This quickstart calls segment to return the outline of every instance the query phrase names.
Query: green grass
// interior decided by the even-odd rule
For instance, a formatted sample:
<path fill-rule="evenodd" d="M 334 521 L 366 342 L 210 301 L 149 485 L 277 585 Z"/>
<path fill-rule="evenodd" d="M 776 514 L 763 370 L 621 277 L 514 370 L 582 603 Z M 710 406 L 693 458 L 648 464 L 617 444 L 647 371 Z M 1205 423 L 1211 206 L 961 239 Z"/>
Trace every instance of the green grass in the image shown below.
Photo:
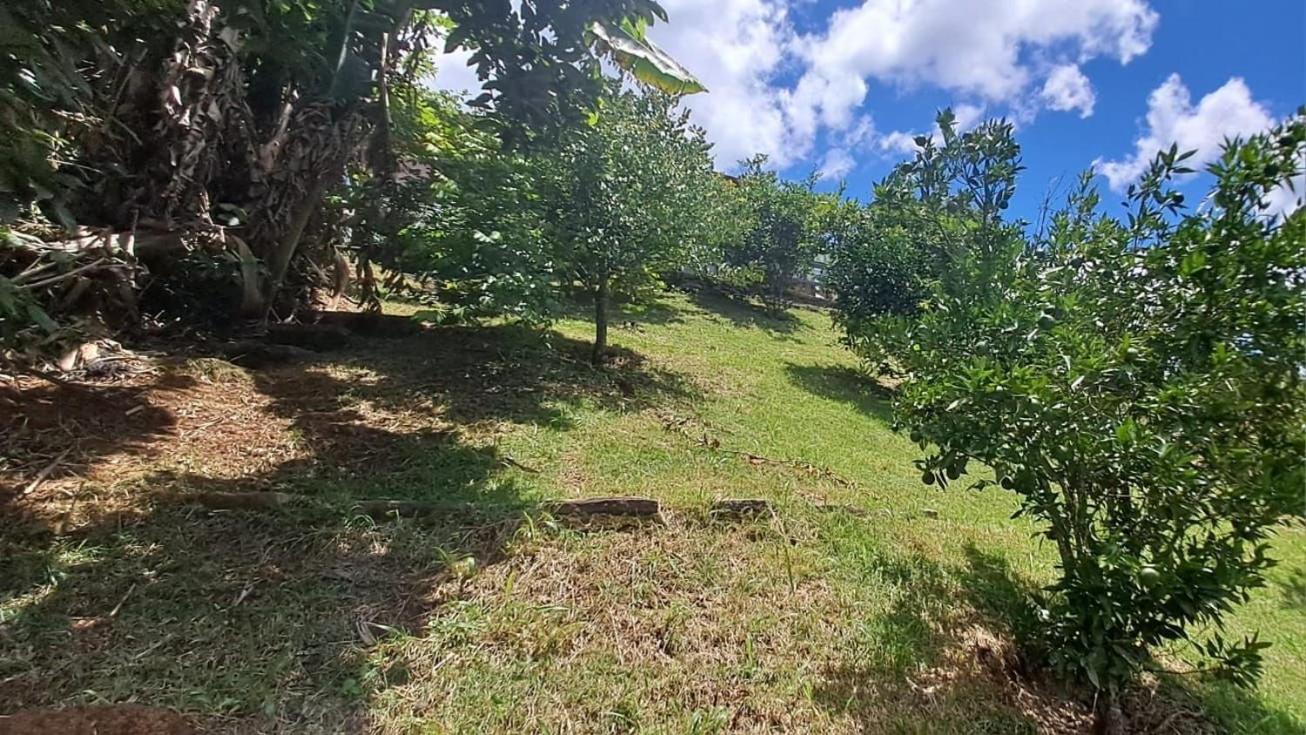
<path fill-rule="evenodd" d="M 1015 684 L 1002 673 L 1011 629 L 1021 624 L 1023 591 L 1050 578 L 1053 558 L 1025 521 L 1010 521 L 1011 496 L 925 487 L 911 464 L 920 450 L 891 429 L 888 393 L 862 375 L 823 313 L 795 309 L 779 319 L 751 306 L 705 297 L 668 296 L 613 319 L 614 367 L 596 372 L 583 361 L 593 325 L 582 319 L 563 319 L 543 340 L 515 329 L 447 330 L 405 343 L 373 341 L 311 367 L 249 374 L 302 453 L 246 476 L 220 478 L 201 458 L 157 459 L 148 479 L 102 487 L 106 495 L 139 497 L 140 514 L 98 518 L 63 536 L 32 529 L 0 539 L 6 572 L 0 583 L 0 712 L 22 706 L 134 700 L 193 712 L 216 729 L 336 730 L 341 720 L 385 732 L 1027 732 L 1069 730 L 1084 724 L 1084 704 L 1056 687 Z M 1293 733 L 1306 729 L 1306 538 L 1298 527 L 1284 533 L 1276 547 L 1283 563 L 1229 625 L 1273 640 L 1264 679 L 1252 692 L 1181 679 L 1161 687 L 1172 728 L 1209 717 L 1222 732 Z M 669 508 L 667 527 L 585 533 L 561 528 L 531 509 L 542 498 L 650 494 Z M 157 487 L 277 488 L 320 496 L 335 506 L 294 513 L 206 513 L 155 501 Z M 450 512 L 434 519 L 373 522 L 346 512 L 357 497 L 395 497 L 449 504 Z M 706 502 L 720 497 L 767 497 L 778 511 L 774 519 L 725 524 L 707 517 Z"/>

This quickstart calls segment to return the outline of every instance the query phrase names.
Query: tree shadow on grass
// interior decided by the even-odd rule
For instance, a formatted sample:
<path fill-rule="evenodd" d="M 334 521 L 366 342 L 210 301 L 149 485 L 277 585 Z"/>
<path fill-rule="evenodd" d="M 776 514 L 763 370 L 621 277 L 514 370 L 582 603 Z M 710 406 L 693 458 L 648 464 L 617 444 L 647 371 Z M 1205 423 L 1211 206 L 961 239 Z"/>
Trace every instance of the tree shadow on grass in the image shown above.
<path fill-rule="evenodd" d="M 612 315 L 614 324 L 619 328 L 631 325 L 663 325 L 684 323 L 684 310 L 666 302 L 663 298 L 645 301 L 624 303 L 616 306 Z"/>
<path fill-rule="evenodd" d="M 448 581 L 461 569 L 482 567 L 502 561 L 514 541 L 542 532 L 536 511 L 541 492 L 527 468 L 497 448 L 493 424 L 501 422 L 568 428 L 570 407 L 584 404 L 615 411 L 636 410 L 655 401 L 689 399 L 693 395 L 676 375 L 651 368 L 633 351 L 615 350 L 614 366 L 596 370 L 586 363 L 588 345 L 561 337 L 502 329 L 440 329 L 399 342 L 364 340 L 315 362 L 279 366 L 217 383 L 182 398 L 187 413 L 206 402 L 259 403 L 269 421 L 286 422 L 295 439 L 295 451 L 254 471 L 221 475 L 174 466 L 112 491 L 134 496 L 108 513 L 84 507 L 68 530 L 33 522 L 5 531 L 0 547 L 0 714 L 27 707 L 135 701 L 183 710 L 224 729 L 353 731 L 365 729 L 368 650 L 378 641 L 396 633 L 417 632 L 461 589 Z M 194 490 L 259 491 L 272 489 L 314 496 L 324 504 L 292 509 L 216 511 L 176 501 Z M 419 519 L 373 519 L 350 512 L 350 499 L 379 497 L 414 500 L 448 509 Z M 210 427 L 213 444 L 254 456 L 283 450 L 279 433 L 245 435 L 239 426 Z M 174 434 L 196 433 L 194 416 Z"/>
<path fill-rule="evenodd" d="M 869 615 L 852 634 L 846 660 L 827 668 L 815 700 L 837 713 L 852 717 L 864 732 L 1086 732 L 1092 723 L 1092 690 L 1064 682 L 1048 669 L 1038 646 L 1037 585 L 1014 572 L 1005 558 L 971 544 L 964 547 L 965 563 L 949 567 L 917 555 L 890 554 L 876 549 L 858 555 L 862 584 L 892 602 Z M 1300 733 L 1302 727 L 1291 715 L 1268 705 L 1253 691 L 1182 676 L 1164 676 L 1155 684 L 1137 687 L 1125 696 L 1125 715 L 1134 733 L 1241 732 Z"/>
<path fill-rule="evenodd" d="M 0 513 L 40 476 L 43 481 L 54 481 L 77 473 L 87 467 L 119 455 L 147 454 L 153 443 L 173 432 L 177 421 L 173 411 L 141 399 L 144 386 L 110 384 L 82 386 L 39 383 L 19 389 L 12 386 L 0 386 L 0 504 Z M 150 381 L 148 388 L 156 393 L 182 392 L 194 386 L 195 381 L 188 376 L 173 374 Z"/>
<path fill-rule="evenodd" d="M 790 381 L 813 395 L 850 404 L 866 415 L 891 425 L 893 421 L 891 400 L 893 391 L 876 381 L 865 372 L 843 365 L 801 365 L 790 362 L 784 366 Z"/>
<path fill-rule="evenodd" d="M 1217 680 L 1175 675 L 1162 675 L 1154 683 L 1137 687 L 1126 694 L 1124 704 L 1126 717 L 1135 732 L 1202 732 L 1244 730 L 1253 722 L 1259 733 L 1301 733 L 1303 726 L 1287 713 L 1273 708 L 1254 691 Z M 1038 586 L 1014 573 L 1005 558 L 968 544 L 965 549 L 967 565 L 958 575 L 972 603 L 984 614 L 988 622 L 1014 641 L 1021 651 L 1027 669 L 1033 672 L 1046 671 L 1047 654 L 1039 640 L 1039 619 L 1036 598 Z"/>
<path fill-rule="evenodd" d="M 235 718 L 252 722 L 252 729 L 361 729 L 343 725 L 361 709 L 364 688 L 357 675 L 371 645 L 395 632 L 416 631 L 450 599 L 441 585 L 450 575 L 448 561 L 471 557 L 479 567 L 497 562 L 521 528 L 521 515 L 480 508 L 474 524 L 466 516 L 381 522 L 327 512 L 210 511 L 181 505 L 161 504 L 143 513 L 101 518 L 98 525 L 55 538 L 5 538 L 1 543 L 9 570 L 0 593 L 5 612 L 0 637 L 0 713 L 31 707 L 136 701 L 173 708 L 219 723 Z"/>
<path fill-rule="evenodd" d="M 1275 585 L 1280 589 L 1283 607 L 1290 610 L 1306 613 L 1306 568 L 1299 568 L 1290 572 L 1286 580 Z"/>
<path fill-rule="evenodd" d="M 0 538 L 5 573 L 0 581 L 0 714 L 28 707 L 137 701 L 187 712 L 217 729 L 364 731 L 366 685 L 358 676 L 373 644 L 397 632 L 415 632 L 451 598 L 443 586 L 453 562 L 470 558 L 475 569 L 499 562 L 533 511 L 537 497 L 491 447 L 465 446 L 447 432 L 389 432 L 379 428 L 316 423 L 307 442 L 317 451 L 335 454 L 295 459 L 254 475 L 219 479 L 192 473 L 159 472 L 120 492 L 141 492 L 129 509 L 100 514 L 91 511 L 79 526 L 60 534 L 34 524 Z M 247 492 L 273 488 L 318 496 L 328 505 L 254 511 L 213 511 L 183 501 L 194 490 Z M 348 499 L 382 496 L 420 499 L 450 509 L 428 518 L 375 520 L 349 511 Z"/>
<path fill-rule="evenodd" d="M 1010 693 L 1016 672 L 995 639 L 985 633 L 984 618 L 976 618 L 971 608 L 956 603 L 967 598 L 966 587 L 959 587 L 958 572 L 918 555 L 897 555 L 876 551 L 861 555 L 863 583 L 894 601 L 859 624 L 847 646 L 847 659 L 827 668 L 814 699 L 835 713 L 852 718 L 862 732 L 1034 733 L 1038 731 L 1047 714 L 1014 705 Z"/>
<path fill-rule="evenodd" d="M 568 428 L 564 404 L 589 404 L 616 411 L 635 410 L 654 402 L 691 399 L 694 395 L 689 383 L 679 374 L 652 366 L 639 354 L 623 347 L 609 346 L 607 365 L 598 369 L 589 364 L 590 343 L 553 332 L 541 333 L 517 326 L 435 329 L 382 352 L 356 349 L 341 357 L 338 365 L 375 376 L 349 387 L 348 398 L 399 408 L 415 401 L 442 404 L 443 416 L 457 425 L 501 421 Z M 283 396 L 295 406 L 305 394 Z M 310 387 L 307 394 L 319 394 Z"/>
<path fill-rule="evenodd" d="M 742 329 L 754 329 L 762 331 L 774 338 L 789 341 L 797 341 L 792 335 L 802 326 L 802 322 L 789 311 L 780 311 L 772 310 L 745 300 L 731 298 L 707 289 L 703 289 L 690 292 L 690 297 L 695 305 L 718 318 L 728 321 L 732 326 Z"/>
<path fill-rule="evenodd" d="M 1092 725 L 1092 693 L 1090 688 L 1063 682 L 1049 670 L 1038 637 L 1037 585 L 1014 571 L 1004 556 L 966 543 L 963 565 L 943 565 L 917 554 L 890 554 L 877 548 L 841 551 L 841 556 L 857 559 L 857 583 L 891 602 L 861 621 L 846 645 L 846 658 L 825 670 L 814 699 L 833 712 L 851 717 L 864 732 L 1084 732 Z M 1263 700 L 1256 692 L 1215 681 L 1168 674 L 1155 684 L 1135 688 L 1124 697 L 1124 712 L 1133 732 L 1224 732 L 1247 731 L 1300 734 L 1302 723 Z"/>
<path fill-rule="evenodd" d="M 1022 650 L 1037 655 L 1039 617 L 1036 596 L 1039 590 L 1038 585 L 1018 575 L 1004 556 L 982 550 L 973 543 L 967 543 L 964 548 L 966 566 L 958 572 L 958 580 L 966 591 L 967 600 L 985 617 L 988 624 L 997 627 L 1002 634 L 1011 637 Z"/>
<path fill-rule="evenodd" d="M 660 293 L 658 295 L 619 301 L 611 304 L 608 316 L 610 328 L 617 330 L 624 329 L 639 329 L 646 325 L 666 325 L 684 323 L 685 309 L 668 302 Z M 562 305 L 561 314 L 572 319 L 592 322 L 594 318 L 593 295 L 587 292 L 579 292 L 571 295 Z"/>

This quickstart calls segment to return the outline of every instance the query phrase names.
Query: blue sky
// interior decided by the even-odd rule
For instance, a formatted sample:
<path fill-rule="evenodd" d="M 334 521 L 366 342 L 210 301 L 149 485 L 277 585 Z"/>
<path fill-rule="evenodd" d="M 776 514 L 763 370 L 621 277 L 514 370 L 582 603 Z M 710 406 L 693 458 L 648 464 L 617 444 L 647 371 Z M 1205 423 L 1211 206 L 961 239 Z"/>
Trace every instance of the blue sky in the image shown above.
<path fill-rule="evenodd" d="M 1199 0 L 662 0 L 671 20 L 652 29 L 650 36 L 704 81 L 711 91 L 684 101 L 714 143 L 718 167 L 729 171 L 740 157 L 766 152 L 786 176 L 800 177 L 814 170 L 823 172 L 825 188 L 846 180 L 849 194 L 865 198 L 872 183 L 910 153 L 912 135 L 931 132 L 936 109 L 950 105 L 964 124 L 1001 116 L 1015 121 L 1027 168 L 1012 212 L 1032 220 L 1048 188 L 1097 162 L 1105 200 L 1114 203 L 1156 148 L 1172 143 L 1199 150 L 1198 161 L 1213 158 L 1224 136 L 1262 131 L 1306 101 L 1306 1 L 1230 2 Z M 444 63 L 436 85 L 456 89 L 468 82 L 456 56 Z M 1284 194 L 1275 205 L 1290 208 L 1295 197 Z"/>

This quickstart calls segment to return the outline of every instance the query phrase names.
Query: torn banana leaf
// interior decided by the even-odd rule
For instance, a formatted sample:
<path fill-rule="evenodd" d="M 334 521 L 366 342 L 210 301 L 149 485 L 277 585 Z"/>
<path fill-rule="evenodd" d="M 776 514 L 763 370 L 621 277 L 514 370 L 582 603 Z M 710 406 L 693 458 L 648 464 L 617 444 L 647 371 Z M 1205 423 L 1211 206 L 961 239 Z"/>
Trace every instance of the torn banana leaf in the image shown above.
<path fill-rule="evenodd" d="M 592 28 L 597 50 L 610 56 L 617 65 L 633 74 L 640 81 L 672 94 L 692 94 L 707 91 L 694 75 L 651 41 L 623 28 L 609 26 L 602 23 L 595 23 Z"/>

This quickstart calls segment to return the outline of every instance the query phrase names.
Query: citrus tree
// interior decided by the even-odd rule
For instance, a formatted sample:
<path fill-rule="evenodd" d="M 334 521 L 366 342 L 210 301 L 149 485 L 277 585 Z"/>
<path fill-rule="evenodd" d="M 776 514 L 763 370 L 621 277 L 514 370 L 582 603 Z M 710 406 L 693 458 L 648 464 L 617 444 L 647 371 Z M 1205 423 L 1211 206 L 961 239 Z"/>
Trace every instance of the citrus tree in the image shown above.
<path fill-rule="evenodd" d="M 937 117 L 940 138 L 917 136 L 917 153 L 874 186 L 872 201 L 859 211 L 852 211 L 840 238 L 833 240 L 826 282 L 836 296 L 836 318 L 850 347 L 880 371 L 892 374 L 899 366 L 898 356 L 907 347 L 906 330 L 937 283 L 960 274 L 952 265 L 1014 235 L 1004 231 L 1001 216 L 1014 191 L 1016 177 L 1022 168 L 1012 126 L 1004 121 L 989 121 L 964 134 L 957 131 L 954 113 L 945 109 Z"/>
<path fill-rule="evenodd" d="M 565 136 L 555 153 L 547 155 L 549 172 L 546 211 L 552 237 L 567 279 L 581 283 L 594 299 L 596 331 L 592 360 L 601 363 L 606 346 L 608 309 L 614 292 L 632 293 L 656 281 L 661 273 L 682 267 L 695 241 L 708 236 L 713 194 L 719 190 L 703 131 L 688 124 L 688 111 L 674 111 L 675 98 L 660 93 L 625 90 L 607 95 L 590 121 Z"/>
<path fill-rule="evenodd" d="M 736 180 L 744 215 L 745 227 L 736 239 L 725 246 L 723 253 L 724 266 L 737 276 L 743 275 L 742 284 L 757 288 L 769 308 L 781 308 L 786 304 L 788 290 L 795 278 L 811 268 L 817 256 L 824 251 L 826 227 L 830 219 L 829 215 L 837 205 L 839 195 L 821 195 L 814 191 L 815 177 L 799 181 L 782 181 L 775 171 L 766 168 L 767 156 L 759 155 L 742 162 L 743 170 Z"/>
<path fill-rule="evenodd" d="M 1100 689 L 1099 712 L 1108 727 L 1119 727 L 1118 693 L 1142 670 L 1153 667 L 1153 651 L 1186 640 L 1224 673 L 1243 683 L 1256 674 L 1263 642 L 1254 637 L 1231 640 L 1219 633 L 1222 617 L 1265 581 L 1264 573 L 1274 562 L 1270 544 L 1275 527 L 1306 510 L 1306 395 L 1303 391 L 1306 306 L 1306 210 L 1277 218 L 1264 212 L 1267 195 L 1299 173 L 1306 148 L 1306 118 L 1299 115 L 1271 132 L 1228 144 L 1209 172 L 1215 182 L 1205 208 L 1185 213 L 1182 196 L 1166 186 L 1173 174 L 1188 172 L 1177 149 L 1163 152 L 1131 193 L 1131 214 L 1124 224 L 1098 214 L 1088 177 L 1041 241 L 1027 242 L 1009 228 L 983 225 L 924 302 L 900 356 L 906 375 L 897 415 L 929 455 L 920 462 L 924 483 L 946 485 L 976 463 L 991 467 L 996 479 L 975 481 L 976 489 L 995 484 L 1018 495 L 1021 514 L 1037 519 L 1059 555 L 1060 577 L 1040 595 L 1040 637 L 1053 664 Z"/>
<path fill-rule="evenodd" d="M 445 94 L 426 92 L 396 106 L 396 139 L 401 156 L 399 170 L 388 186 L 359 188 L 359 199 L 381 195 L 382 208 L 356 207 L 358 212 L 380 211 L 379 222 L 365 223 L 353 236 L 360 258 L 383 265 L 392 283 L 419 284 L 418 297 L 440 307 L 452 322 L 502 315 L 537 324 L 550 318 L 556 294 L 554 253 L 544 235 L 538 159 L 505 145 L 497 134 L 498 116 L 467 109 Z"/>

